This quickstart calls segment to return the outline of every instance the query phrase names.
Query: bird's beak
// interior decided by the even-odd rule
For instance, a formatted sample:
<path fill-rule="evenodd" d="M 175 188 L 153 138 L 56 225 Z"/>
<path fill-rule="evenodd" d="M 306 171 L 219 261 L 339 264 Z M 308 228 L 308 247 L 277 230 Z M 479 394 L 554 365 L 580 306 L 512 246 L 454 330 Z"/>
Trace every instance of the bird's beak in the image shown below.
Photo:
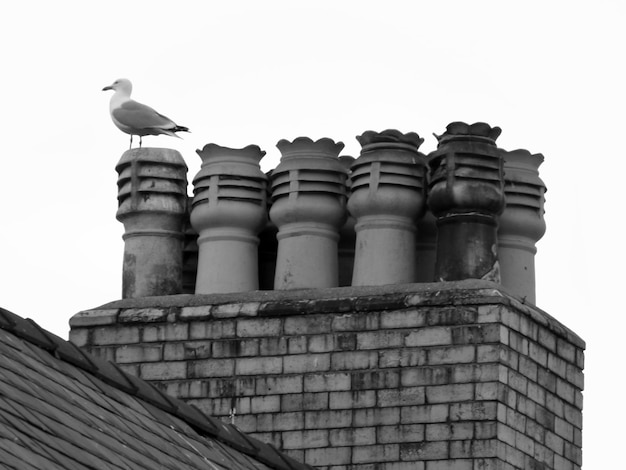
<path fill-rule="evenodd" d="M 114 88 L 111 86 L 107 86 L 103 88 L 102 91 L 112 90 Z"/>

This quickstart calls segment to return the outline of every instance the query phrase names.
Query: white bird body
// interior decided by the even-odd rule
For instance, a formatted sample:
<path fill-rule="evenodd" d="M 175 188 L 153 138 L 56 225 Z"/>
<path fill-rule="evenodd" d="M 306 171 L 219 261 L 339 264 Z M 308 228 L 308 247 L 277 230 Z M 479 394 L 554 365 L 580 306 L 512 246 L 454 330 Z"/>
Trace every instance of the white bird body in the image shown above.
<path fill-rule="evenodd" d="M 140 147 L 142 137 L 148 135 L 168 135 L 174 137 L 178 137 L 175 132 L 189 132 L 189 129 L 183 126 L 179 126 L 175 122 L 148 106 L 131 99 L 132 85 L 128 79 L 118 79 L 111 85 L 103 88 L 103 91 L 108 90 L 114 90 L 114 94 L 111 98 L 109 108 L 112 121 L 121 131 L 131 135 L 131 148 L 132 146 L 132 135 L 140 136 Z"/>

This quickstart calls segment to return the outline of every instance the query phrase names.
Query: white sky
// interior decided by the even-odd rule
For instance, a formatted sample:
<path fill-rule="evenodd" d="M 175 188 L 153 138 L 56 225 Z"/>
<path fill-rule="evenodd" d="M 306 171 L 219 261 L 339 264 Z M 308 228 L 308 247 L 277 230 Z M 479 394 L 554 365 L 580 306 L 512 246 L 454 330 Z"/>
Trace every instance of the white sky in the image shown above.
<path fill-rule="evenodd" d="M 210 142 L 234 148 L 256 143 L 268 152 L 262 163 L 265 171 L 277 165 L 276 141 L 304 135 L 312 138 L 329 137 L 346 143 L 345 153 L 358 157 L 359 146 L 354 137 L 367 129 L 414 131 L 427 139 L 420 150 L 428 152 L 436 147 L 432 132 L 441 133 L 450 121 L 484 121 L 504 129 L 497 143 L 508 150 L 523 148 L 546 155 L 540 173 L 548 188 L 546 208 L 547 233 L 537 246 L 537 304 L 587 340 L 583 449 L 585 469 L 611 467 L 621 459 L 624 381 L 625 307 L 618 297 L 624 288 L 623 205 L 625 87 L 626 5 L 623 1 L 329 1 L 53 1 L 7 2 L 0 17 L 1 83 L 0 126 L 2 161 L 0 252 L 0 305 L 66 338 L 71 315 L 121 297 L 122 225 L 114 219 L 117 206 L 115 165 L 128 146 L 128 136 L 115 129 L 108 115 L 109 93 L 100 90 L 122 76 L 134 81 L 133 98 L 150 105 L 193 131 L 180 140 L 162 136 L 144 138 L 144 145 L 179 149 L 187 161 L 190 181 L 200 167 L 195 150 Z"/>

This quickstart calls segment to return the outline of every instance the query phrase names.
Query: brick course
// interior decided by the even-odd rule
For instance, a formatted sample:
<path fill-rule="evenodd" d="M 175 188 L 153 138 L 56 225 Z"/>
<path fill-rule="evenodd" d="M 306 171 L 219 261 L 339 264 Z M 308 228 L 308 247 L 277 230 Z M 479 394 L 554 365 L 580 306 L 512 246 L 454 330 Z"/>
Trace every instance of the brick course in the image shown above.
<path fill-rule="evenodd" d="M 187 296 L 143 299 L 144 304 L 125 306 L 124 301 L 90 312 L 82 312 L 72 319 L 70 339 L 96 354 L 116 361 L 126 369 L 211 414 L 236 423 L 242 430 L 275 444 L 293 457 L 325 470 L 403 470 L 576 469 L 581 467 L 582 404 L 584 341 L 544 312 L 516 301 L 494 284 L 482 281 L 372 288 L 331 289 L 293 293 L 253 293 L 235 297 Z"/>

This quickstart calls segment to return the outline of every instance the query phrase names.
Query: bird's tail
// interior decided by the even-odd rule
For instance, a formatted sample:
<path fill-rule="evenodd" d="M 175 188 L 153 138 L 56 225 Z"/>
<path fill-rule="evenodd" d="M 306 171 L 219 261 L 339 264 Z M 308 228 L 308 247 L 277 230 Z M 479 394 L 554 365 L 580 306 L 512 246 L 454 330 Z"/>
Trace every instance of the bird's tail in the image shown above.
<path fill-rule="evenodd" d="M 190 133 L 190 130 L 186 127 L 177 125 L 172 129 L 170 130 L 173 132 L 186 132 Z"/>

